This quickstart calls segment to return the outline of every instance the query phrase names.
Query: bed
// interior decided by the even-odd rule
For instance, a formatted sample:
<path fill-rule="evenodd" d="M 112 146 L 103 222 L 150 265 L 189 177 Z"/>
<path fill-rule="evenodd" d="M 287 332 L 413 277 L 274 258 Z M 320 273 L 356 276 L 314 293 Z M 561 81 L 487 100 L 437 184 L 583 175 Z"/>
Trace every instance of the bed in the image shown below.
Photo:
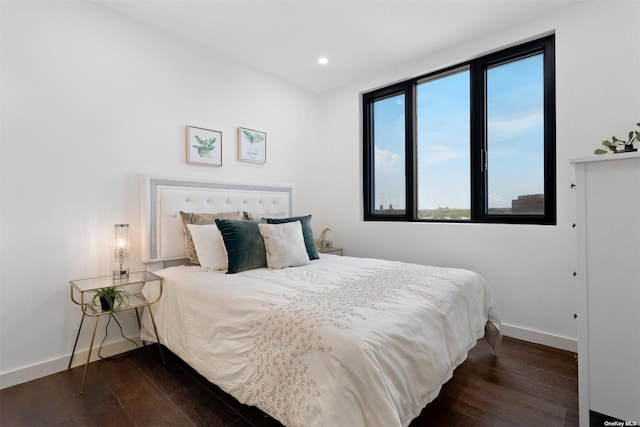
<path fill-rule="evenodd" d="M 494 347 L 500 343 L 500 319 L 491 291 L 481 276 L 468 270 L 427 266 L 390 261 L 321 254 L 314 260 L 304 240 L 311 216 L 292 217 L 293 186 L 255 186 L 144 178 L 144 190 L 146 195 L 144 249 L 149 268 L 164 277 L 162 298 L 152 307 L 160 342 L 209 380 L 241 402 L 258 407 L 287 426 L 407 426 L 436 395 L 479 338 L 485 337 Z M 227 249 L 227 269 L 178 264 L 188 256 L 183 213 L 215 213 L 242 212 L 243 218 L 250 214 L 274 221 L 265 226 L 267 220 L 217 219 L 216 227 Z M 271 235 L 263 233 L 268 265 L 235 271 L 237 254 L 225 226 L 252 228 L 255 222 L 261 232 L 293 233 L 297 253 L 308 252 L 306 261 L 283 268 L 275 260 Z M 141 332 L 142 340 L 155 341 L 153 327 L 145 314 Z"/>

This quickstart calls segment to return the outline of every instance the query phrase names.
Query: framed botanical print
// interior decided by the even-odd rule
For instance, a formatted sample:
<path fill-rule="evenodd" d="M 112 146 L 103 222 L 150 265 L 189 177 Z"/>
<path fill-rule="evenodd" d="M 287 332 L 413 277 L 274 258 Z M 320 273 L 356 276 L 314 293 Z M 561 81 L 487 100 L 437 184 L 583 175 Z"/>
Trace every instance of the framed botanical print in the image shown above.
<path fill-rule="evenodd" d="M 186 160 L 188 164 L 192 164 L 212 166 L 222 166 L 222 133 L 218 131 L 214 130 L 191 126 L 187 126 L 187 131 L 186 152 L 187 156 Z"/>
<path fill-rule="evenodd" d="M 243 161 L 259 163 L 266 163 L 266 134 L 267 133 L 240 127 L 238 130 L 238 159 Z"/>

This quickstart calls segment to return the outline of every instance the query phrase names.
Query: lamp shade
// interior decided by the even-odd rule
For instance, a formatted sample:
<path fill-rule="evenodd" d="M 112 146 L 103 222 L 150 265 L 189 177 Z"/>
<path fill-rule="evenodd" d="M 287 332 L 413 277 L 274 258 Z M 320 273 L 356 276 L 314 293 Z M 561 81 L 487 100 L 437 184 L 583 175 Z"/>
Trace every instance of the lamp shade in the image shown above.
<path fill-rule="evenodd" d="M 114 224 L 114 258 L 120 265 L 119 275 L 124 275 L 128 272 L 123 268 L 123 264 L 128 260 L 129 238 L 129 224 Z"/>

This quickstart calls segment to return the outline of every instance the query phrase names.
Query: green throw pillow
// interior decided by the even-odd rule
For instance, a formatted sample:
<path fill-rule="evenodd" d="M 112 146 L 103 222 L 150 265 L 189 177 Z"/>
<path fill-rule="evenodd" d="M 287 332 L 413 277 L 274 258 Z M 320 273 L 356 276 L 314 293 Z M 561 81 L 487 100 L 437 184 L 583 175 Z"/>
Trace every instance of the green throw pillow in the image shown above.
<path fill-rule="evenodd" d="M 262 221 L 252 220 L 242 220 L 216 219 L 215 222 L 221 232 L 227 253 L 228 265 L 228 273 L 232 274 L 247 270 L 259 268 L 267 267 L 266 253 L 264 241 L 259 229 L 258 224 Z"/>

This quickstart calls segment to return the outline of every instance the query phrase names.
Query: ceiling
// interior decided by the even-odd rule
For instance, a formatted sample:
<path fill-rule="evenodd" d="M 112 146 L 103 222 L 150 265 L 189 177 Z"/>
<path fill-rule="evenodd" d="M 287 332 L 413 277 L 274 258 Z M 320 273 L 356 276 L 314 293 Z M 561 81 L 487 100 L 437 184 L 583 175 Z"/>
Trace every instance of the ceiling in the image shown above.
<path fill-rule="evenodd" d="M 321 93 L 351 82 L 371 76 L 398 65 L 408 63 L 443 49 L 504 28 L 513 26 L 580 0 L 93 0 L 93 2 L 120 14 L 191 41 L 225 56 L 317 93 Z M 321 55 L 329 59 L 328 65 L 319 65 L 317 61 Z"/>

